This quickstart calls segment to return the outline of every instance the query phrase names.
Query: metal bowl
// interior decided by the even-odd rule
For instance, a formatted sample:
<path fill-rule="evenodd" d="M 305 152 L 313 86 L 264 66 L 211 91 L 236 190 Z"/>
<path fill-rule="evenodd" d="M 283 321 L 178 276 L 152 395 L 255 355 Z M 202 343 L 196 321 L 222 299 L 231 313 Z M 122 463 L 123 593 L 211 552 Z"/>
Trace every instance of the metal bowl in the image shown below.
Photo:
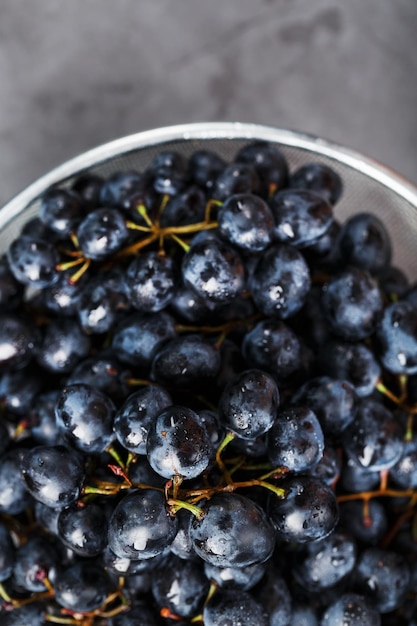
<path fill-rule="evenodd" d="M 256 140 L 265 140 L 276 144 L 285 155 L 292 170 L 314 160 L 330 165 L 340 174 L 344 182 L 344 193 L 335 210 L 336 217 L 342 221 L 348 216 L 359 211 L 368 211 L 378 215 L 384 222 L 391 235 L 394 249 L 393 263 L 407 274 L 409 278 L 416 280 L 417 256 L 417 187 L 383 165 L 356 152 L 317 137 L 298 132 L 260 125 L 236 123 L 197 123 L 161 128 L 130 135 L 102 145 L 66 162 L 40 178 L 4 206 L 0 213 L 0 249 L 4 251 L 26 221 L 37 212 L 39 196 L 49 187 L 55 185 L 68 185 L 78 175 L 90 172 L 107 176 L 116 171 L 126 169 L 144 169 L 158 151 L 170 149 L 175 150 L 189 157 L 195 150 L 203 148 L 216 151 L 227 160 L 232 160 L 237 151 L 248 142 Z"/>

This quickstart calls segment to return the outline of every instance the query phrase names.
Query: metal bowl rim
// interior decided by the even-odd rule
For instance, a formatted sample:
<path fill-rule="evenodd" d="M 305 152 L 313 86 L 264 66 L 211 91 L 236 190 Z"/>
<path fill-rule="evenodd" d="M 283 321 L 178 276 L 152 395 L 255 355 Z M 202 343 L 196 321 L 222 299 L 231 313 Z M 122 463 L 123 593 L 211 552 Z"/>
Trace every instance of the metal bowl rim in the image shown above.
<path fill-rule="evenodd" d="M 47 189 L 89 168 L 114 158 L 134 151 L 175 141 L 180 141 L 213 139 L 254 141 L 263 140 L 309 151 L 315 154 L 327 157 L 352 168 L 387 187 L 417 208 L 417 186 L 390 168 L 377 161 L 356 151 L 333 142 L 304 132 L 257 124 L 234 122 L 199 122 L 157 128 L 128 135 L 102 144 L 64 162 L 36 180 L 4 205 L 0 212 L 0 230 Z"/>

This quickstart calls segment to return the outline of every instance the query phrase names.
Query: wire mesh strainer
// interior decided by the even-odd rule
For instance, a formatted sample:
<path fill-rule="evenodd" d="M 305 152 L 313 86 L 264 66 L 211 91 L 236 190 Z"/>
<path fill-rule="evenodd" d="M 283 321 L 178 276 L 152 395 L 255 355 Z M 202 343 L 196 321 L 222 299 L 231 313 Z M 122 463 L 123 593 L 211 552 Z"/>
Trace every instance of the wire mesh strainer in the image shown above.
<path fill-rule="evenodd" d="M 288 160 L 291 171 L 312 160 L 330 165 L 340 174 L 344 182 L 344 194 L 334 213 L 342 222 L 347 216 L 360 211 L 368 211 L 378 215 L 384 222 L 392 237 L 394 252 L 393 263 L 404 271 L 410 279 L 417 280 L 417 187 L 382 165 L 360 154 L 311 135 L 266 126 L 235 123 L 199 123 L 161 128 L 128 136 L 103 145 L 82 154 L 58 167 L 39 179 L 10 201 L 0 212 L 0 249 L 4 251 L 26 221 L 37 212 L 39 196 L 51 185 L 67 185 L 78 175 L 88 172 L 107 176 L 116 171 L 126 169 L 144 169 L 159 151 L 173 149 L 188 157 L 196 150 L 201 148 L 213 150 L 227 160 L 232 160 L 238 149 L 252 140 L 266 140 L 275 144 L 280 148 Z"/>

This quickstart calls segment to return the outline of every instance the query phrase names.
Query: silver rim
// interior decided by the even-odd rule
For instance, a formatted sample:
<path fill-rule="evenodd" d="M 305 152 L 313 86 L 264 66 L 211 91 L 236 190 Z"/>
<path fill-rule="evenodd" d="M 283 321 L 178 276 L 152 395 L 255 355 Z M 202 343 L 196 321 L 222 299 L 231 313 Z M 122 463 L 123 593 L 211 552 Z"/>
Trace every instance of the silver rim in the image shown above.
<path fill-rule="evenodd" d="M 236 123 L 214 123 L 210 122 L 179 125 L 159 128 L 126 136 L 99 146 L 65 162 L 38 179 L 5 205 L 0 212 L 0 230 L 49 187 L 74 175 L 78 172 L 126 153 L 176 140 L 232 139 L 249 140 L 264 140 L 313 152 L 344 164 L 389 188 L 417 208 L 417 187 L 384 165 L 357 152 L 323 139 L 304 133 L 256 124 Z"/>

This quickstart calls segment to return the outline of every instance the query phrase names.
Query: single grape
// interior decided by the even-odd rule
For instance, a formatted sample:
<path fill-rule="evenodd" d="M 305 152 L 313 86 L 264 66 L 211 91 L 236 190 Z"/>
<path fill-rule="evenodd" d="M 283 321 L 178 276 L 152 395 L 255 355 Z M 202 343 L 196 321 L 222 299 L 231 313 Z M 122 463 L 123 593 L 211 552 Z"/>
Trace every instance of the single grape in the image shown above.
<path fill-rule="evenodd" d="M 338 521 L 339 515 L 336 497 L 331 488 L 319 479 L 313 477 L 300 475 L 286 478 L 279 484 L 286 492 L 285 498 L 280 499 L 273 495 L 270 500 L 269 514 L 277 529 L 278 537 L 288 542 L 305 543 L 325 538 L 333 531 Z"/>
<path fill-rule="evenodd" d="M 115 327 L 112 342 L 112 347 L 120 361 L 145 370 L 149 368 L 156 353 L 163 345 L 167 341 L 176 336 L 175 319 L 165 311 L 152 314 L 133 313 L 122 320 Z"/>
<path fill-rule="evenodd" d="M 143 313 L 160 311 L 166 307 L 173 298 L 175 293 L 177 280 L 177 270 L 176 265 L 172 258 L 152 251 L 140 254 L 131 262 L 126 271 L 125 281 L 129 300 L 133 307 Z"/>
<path fill-rule="evenodd" d="M 320 622 L 320 626 L 380 626 L 381 623 L 380 614 L 366 598 L 355 593 L 347 593 L 342 595 L 339 599 L 332 603 L 325 611 Z"/>
<path fill-rule="evenodd" d="M 207 596 L 209 589 L 209 580 L 205 577 L 203 567 L 201 562 L 183 560 L 171 554 L 167 561 L 152 581 L 152 593 L 159 607 L 167 608 L 174 614 L 186 618 L 191 618 L 201 611 L 203 603 Z"/>
<path fill-rule="evenodd" d="M 346 265 L 352 265 L 368 271 L 373 274 L 377 274 L 385 270 L 389 266 L 391 259 L 391 243 L 390 236 L 382 221 L 377 216 L 370 213 L 361 212 L 363 213 L 357 213 L 346 220 L 342 227 L 339 240 L 340 252 L 343 259 Z"/>
<path fill-rule="evenodd" d="M 304 406 L 286 407 L 279 412 L 268 434 L 268 457 L 273 467 L 282 466 L 295 473 L 306 472 L 312 470 L 322 458 L 324 450 L 324 436 L 320 423 L 313 411 Z"/>
<path fill-rule="evenodd" d="M 371 398 L 363 398 L 358 402 L 355 417 L 343 434 L 343 445 L 348 456 L 357 464 L 365 468 L 377 471 L 388 469 L 394 465 L 400 458 L 404 448 L 403 429 L 391 411 L 381 403 Z"/>
<path fill-rule="evenodd" d="M 249 282 L 249 286 L 252 292 L 252 296 L 257 307 L 264 315 L 284 319 L 291 317 L 301 309 L 305 302 L 310 288 L 310 271 L 304 258 L 298 250 L 286 244 L 276 244 L 269 247 L 259 259 L 255 267 L 254 273 Z"/>
<path fill-rule="evenodd" d="M 389 613 L 402 605 L 409 590 L 410 576 L 410 572 L 408 564 L 404 556 L 390 550 L 383 550 L 377 547 L 371 547 L 363 551 L 359 558 L 356 570 L 356 579 L 357 585 L 376 607 L 381 614 Z"/>
<path fill-rule="evenodd" d="M 252 440 L 267 432 L 272 426 L 276 418 L 279 405 L 279 390 L 273 378 L 263 370 L 251 369 L 241 373 L 225 387 L 220 397 L 219 404 L 219 416 L 221 424 L 241 438 Z"/>
<path fill-rule="evenodd" d="M 112 591 L 114 586 L 111 580 L 103 568 L 94 562 L 84 561 L 80 561 L 71 565 L 58 574 L 54 585 L 55 591 L 55 599 L 58 604 L 64 608 L 71 611 L 83 613 L 93 611 L 101 606 Z"/>
<path fill-rule="evenodd" d="M 309 190 L 302 190 L 289 189 L 277 192 L 271 200 L 270 204 L 275 224 L 273 231 L 273 236 L 276 241 L 290 244 L 298 248 L 302 248 L 311 245 L 316 242 L 327 232 L 333 220 L 332 206 L 323 197 Z"/>
<path fill-rule="evenodd" d="M 173 404 L 170 394 L 163 388 L 156 385 L 152 385 L 139 390 L 129 395 L 122 406 L 116 413 L 113 428 L 119 443 L 125 448 L 137 454 L 146 455 L 146 443 L 149 428 L 151 424 L 162 410 Z"/>
<path fill-rule="evenodd" d="M 353 570 L 356 563 L 357 553 L 355 541 L 349 535 L 334 531 L 329 537 L 322 540 L 308 543 L 302 550 L 296 553 L 292 571 L 298 583 L 304 587 L 307 591 L 318 592 L 334 586 L 347 577 Z"/>
<path fill-rule="evenodd" d="M 119 501 L 109 521 L 108 534 L 108 542 L 109 546 L 117 556 L 133 559 L 148 559 L 161 554 L 168 549 L 175 537 L 178 527 L 177 519 L 168 515 L 164 494 L 154 489 L 142 489 L 138 490 L 132 490 Z"/>
<path fill-rule="evenodd" d="M 337 203 L 342 194 L 343 188 L 343 182 L 337 171 L 333 168 L 323 163 L 317 162 L 312 162 L 304 165 L 294 171 L 291 175 L 289 183 L 290 188 L 304 190 L 308 190 L 318 194 L 333 205 Z"/>
<path fill-rule="evenodd" d="M 221 235 L 229 242 L 237 247 L 241 250 L 253 253 L 259 252 L 265 249 L 271 242 L 271 234 L 274 224 L 273 216 L 269 207 L 266 202 L 259 197 L 253 194 L 236 194 L 229 197 L 223 204 L 219 210 L 217 218 Z"/>
<path fill-rule="evenodd" d="M 92 557 L 97 556 L 102 553 L 107 544 L 107 519 L 105 513 L 101 507 L 92 502 L 80 508 L 75 505 L 68 507 L 60 512 L 57 523 L 58 535 L 62 542 L 75 553 L 83 557 Z"/>
<path fill-rule="evenodd" d="M 190 535 L 195 552 L 205 561 L 213 565 L 221 567 L 243 567 L 267 561 L 271 557 L 275 544 L 275 535 L 272 525 L 264 511 L 252 500 L 242 495 L 234 493 L 217 493 L 201 508 L 205 515 L 201 520 L 194 517 L 190 520 Z"/>
<path fill-rule="evenodd" d="M 84 207 L 80 197 L 74 190 L 58 188 L 51 188 L 44 193 L 40 199 L 39 216 L 42 222 L 49 228 L 59 235 L 63 237 L 69 236 L 77 227 L 84 216 Z"/>
<path fill-rule="evenodd" d="M 55 408 L 55 414 L 58 427 L 68 441 L 81 451 L 92 454 L 103 452 L 111 443 L 113 439 L 113 421 L 116 410 L 114 403 L 109 397 L 98 389 L 82 383 L 66 386 L 59 395 Z"/>
<path fill-rule="evenodd" d="M 150 465 L 157 473 L 170 480 L 173 476 L 180 476 L 186 479 L 195 478 L 202 474 L 207 468 L 211 459 L 212 449 L 207 430 L 199 415 L 187 407 L 172 405 L 159 413 L 151 422 L 149 426 L 146 444 L 147 457 Z"/>
<path fill-rule="evenodd" d="M 35 499 L 52 508 L 59 509 L 65 508 L 77 500 L 81 492 L 85 476 L 84 460 L 78 452 L 61 445 L 53 446 L 36 446 L 24 452 L 21 462 L 21 472 L 26 488 Z"/>
<path fill-rule="evenodd" d="M 228 244 L 211 238 L 199 242 L 195 242 L 184 256 L 182 262 L 182 277 L 184 284 L 194 290 L 203 300 L 219 304 L 230 302 L 239 295 L 244 286 L 244 267 L 238 252 Z"/>

